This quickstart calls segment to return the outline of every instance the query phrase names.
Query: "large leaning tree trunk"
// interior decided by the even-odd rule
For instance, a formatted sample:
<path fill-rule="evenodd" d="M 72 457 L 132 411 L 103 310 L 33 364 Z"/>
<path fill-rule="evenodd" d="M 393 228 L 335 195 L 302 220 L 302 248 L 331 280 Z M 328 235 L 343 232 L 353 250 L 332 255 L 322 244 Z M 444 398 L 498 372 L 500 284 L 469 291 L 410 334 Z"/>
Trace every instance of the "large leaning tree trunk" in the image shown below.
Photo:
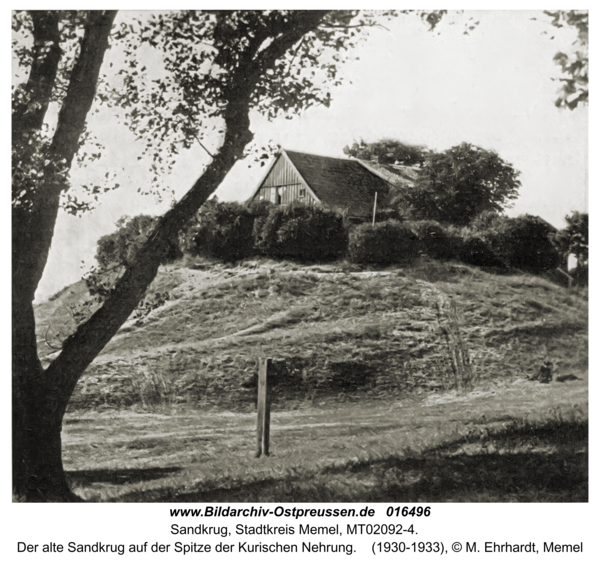
<path fill-rule="evenodd" d="M 77 499 L 70 491 L 62 465 L 61 444 L 62 419 L 78 379 L 126 320 L 142 298 L 155 276 L 169 241 L 218 187 L 251 140 L 249 113 L 257 84 L 282 56 L 306 34 L 317 27 L 327 12 L 295 12 L 293 16 L 278 23 L 278 28 L 263 26 L 244 38 L 244 52 L 237 53 L 220 93 L 223 102 L 224 140 L 210 164 L 184 197 L 162 217 L 101 307 L 65 341 L 58 357 L 44 370 L 37 355 L 35 325 L 32 301 L 46 262 L 58 210 L 60 194 L 65 188 L 50 169 L 56 162 L 70 166 L 92 102 L 114 12 L 90 12 L 78 59 L 73 69 L 67 94 L 59 116 L 59 123 L 50 148 L 51 157 L 43 184 L 29 198 L 31 204 L 14 211 L 13 217 L 13 492 L 16 499 L 32 501 L 68 501 Z M 58 42 L 58 17 L 55 12 L 33 15 L 35 44 L 44 44 L 39 65 L 33 64 L 28 86 L 37 100 L 49 99 L 56 76 L 60 54 Z M 35 124 L 31 124 L 26 111 L 13 113 L 13 139 L 22 129 L 41 127 L 48 102 L 34 105 L 43 113 Z M 217 29 L 221 17 L 217 15 Z"/>
<path fill-rule="evenodd" d="M 63 391 L 46 377 L 37 354 L 34 313 L 32 303 L 47 260 L 59 207 L 60 195 L 67 187 L 66 176 L 60 173 L 69 169 L 85 126 L 85 121 L 94 99 L 99 73 L 108 44 L 108 38 L 116 12 L 92 12 L 88 15 L 78 57 L 71 71 L 71 79 L 62 103 L 55 132 L 38 163 L 25 160 L 22 169 L 40 167 L 41 182 L 32 187 L 29 177 L 13 174 L 13 195 L 23 195 L 18 204 L 12 207 L 12 425 L 13 491 L 17 497 L 32 500 L 69 500 L 71 494 L 66 482 L 61 459 L 61 430 L 62 416 L 57 409 L 62 403 Z M 61 13 L 53 11 L 32 12 L 34 48 L 30 73 L 21 97 L 13 108 L 13 150 L 22 157 L 42 128 L 58 75 L 62 52 L 59 28 Z"/>

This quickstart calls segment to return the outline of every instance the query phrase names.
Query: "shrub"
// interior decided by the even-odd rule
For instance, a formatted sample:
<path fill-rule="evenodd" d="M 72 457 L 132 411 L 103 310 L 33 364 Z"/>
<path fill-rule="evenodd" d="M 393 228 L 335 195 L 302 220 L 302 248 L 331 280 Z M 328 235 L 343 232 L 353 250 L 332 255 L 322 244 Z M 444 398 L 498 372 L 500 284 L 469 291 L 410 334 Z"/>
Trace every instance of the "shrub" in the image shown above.
<path fill-rule="evenodd" d="M 267 217 L 259 217 L 254 224 L 254 234 L 257 247 L 265 255 L 276 258 L 289 258 L 304 261 L 325 261 L 339 258 L 344 254 L 347 244 L 347 235 L 342 215 L 337 212 L 310 205 L 295 203 L 271 208 Z"/>
<path fill-rule="evenodd" d="M 215 198 L 205 202 L 192 218 L 179 233 L 179 244 L 182 252 L 193 256 L 208 255 L 208 243 L 210 231 L 214 225 L 214 214 L 219 201 Z"/>
<path fill-rule="evenodd" d="M 236 261 L 254 255 L 254 242 L 252 236 L 253 225 L 255 217 L 247 206 L 237 203 L 220 203 L 215 212 L 213 225 L 210 229 L 208 236 L 208 251 L 214 257 L 227 261 Z"/>
<path fill-rule="evenodd" d="M 589 267 L 586 263 L 585 265 L 577 265 L 574 269 L 570 270 L 569 274 L 573 277 L 573 282 L 578 286 L 589 286 Z"/>
<path fill-rule="evenodd" d="M 575 255 L 578 267 L 583 267 L 588 265 L 589 248 L 589 217 L 588 213 L 573 212 L 565 217 L 567 223 L 567 227 L 556 235 L 555 240 L 563 253 L 567 256 L 571 254 Z"/>
<path fill-rule="evenodd" d="M 188 254 L 192 256 L 200 256 L 209 255 L 208 249 L 208 245 L 210 229 L 208 225 L 200 222 L 196 217 L 194 220 L 187 225 L 185 229 L 180 232 L 179 237 L 179 244 L 181 249 L 184 254 Z"/>
<path fill-rule="evenodd" d="M 460 246 L 459 257 L 463 262 L 482 267 L 519 269 L 537 274 L 551 270 L 560 266 L 562 255 L 556 243 L 555 230 L 547 223 L 539 217 L 528 215 L 512 218 L 491 212 L 478 216 L 468 227 L 463 229 L 463 240 Z"/>
<path fill-rule="evenodd" d="M 183 251 L 192 255 L 208 255 L 226 261 L 236 261 L 250 256 L 256 253 L 254 244 L 253 231 L 256 220 L 265 216 L 273 205 L 269 203 L 254 203 L 248 205 L 232 202 L 219 203 L 215 198 L 206 202 L 186 228 L 180 234 L 180 245 Z"/>
<path fill-rule="evenodd" d="M 404 221 L 405 219 L 404 215 L 396 208 L 377 208 L 375 216 L 375 223 L 384 222 L 389 220 Z"/>
<path fill-rule="evenodd" d="M 505 264 L 501 257 L 489 240 L 477 235 L 467 235 L 460 243 L 458 250 L 458 255 L 461 261 L 471 265 L 486 268 L 506 268 Z"/>
<path fill-rule="evenodd" d="M 497 234 L 498 247 L 496 248 L 498 253 L 510 267 L 538 274 L 558 267 L 561 262 L 561 254 L 554 243 L 553 238 L 555 232 L 551 226 L 539 217 L 525 214 L 515 218 L 506 219 L 499 227 Z"/>
<path fill-rule="evenodd" d="M 395 221 L 387 221 L 373 225 L 365 224 L 354 227 L 350 232 L 348 248 L 348 255 L 350 260 L 357 263 L 387 264 L 409 260 L 419 255 L 419 243 L 417 234 L 407 226 Z"/>
<path fill-rule="evenodd" d="M 131 218 L 124 216 L 116 223 L 118 230 L 113 233 L 101 237 L 97 243 L 96 260 L 101 268 L 105 269 L 115 264 L 126 265 L 130 262 L 146 240 L 149 233 L 154 227 L 159 219 L 148 215 L 140 215 Z M 173 238 L 168 241 L 161 263 L 170 263 L 182 255 L 177 238 Z"/>
<path fill-rule="evenodd" d="M 421 251 L 433 259 L 444 260 L 456 259 L 459 255 L 459 251 L 462 240 L 455 230 L 444 226 L 437 221 L 429 220 L 425 220 L 408 223 L 407 225 L 416 232 L 419 238 L 420 246 Z"/>

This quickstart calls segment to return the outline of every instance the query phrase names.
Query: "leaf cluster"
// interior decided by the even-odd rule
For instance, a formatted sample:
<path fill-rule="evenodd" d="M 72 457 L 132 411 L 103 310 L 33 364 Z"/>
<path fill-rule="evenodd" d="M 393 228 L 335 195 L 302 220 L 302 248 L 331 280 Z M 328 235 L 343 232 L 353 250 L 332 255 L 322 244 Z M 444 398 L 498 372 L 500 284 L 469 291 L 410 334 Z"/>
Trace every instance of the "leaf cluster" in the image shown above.
<path fill-rule="evenodd" d="M 572 254 L 576 256 L 578 266 L 588 265 L 589 257 L 589 214 L 575 211 L 565 217 L 568 226 L 557 235 L 557 239 L 562 250 L 567 254 Z"/>
<path fill-rule="evenodd" d="M 40 130 L 23 129 L 13 129 L 11 152 L 11 198 L 13 210 L 23 221 L 33 211 L 34 203 L 39 200 L 40 192 L 44 186 L 69 186 L 69 170 L 64 159 L 57 159 L 52 151 L 52 140 L 48 127 L 44 125 Z M 25 89 L 17 86 L 13 93 L 13 116 L 21 111 L 24 105 L 30 104 L 28 95 Z"/>
<path fill-rule="evenodd" d="M 520 174 L 513 166 L 499 157 L 497 153 L 466 143 L 462 143 L 443 152 L 430 154 L 421 169 L 416 186 L 407 193 L 406 198 L 418 218 L 429 219 L 460 225 L 466 225 L 484 211 L 500 211 L 518 196 L 518 189 L 521 184 L 518 178 Z"/>
<path fill-rule="evenodd" d="M 118 229 L 112 233 L 101 237 L 98 241 L 97 247 L 96 260 L 101 269 L 108 269 L 116 265 L 121 266 L 127 266 L 134 258 L 138 251 L 145 242 L 149 234 L 159 220 L 155 217 L 143 214 L 130 218 L 124 215 L 116 224 Z M 181 257 L 178 242 L 174 239 L 169 241 L 162 258 L 165 263 Z"/>
<path fill-rule="evenodd" d="M 422 165 L 429 153 L 425 146 L 409 144 L 395 139 L 388 138 L 367 144 L 362 138 L 359 142 L 355 142 L 350 146 L 346 146 L 343 150 L 346 155 L 359 159 L 374 161 L 384 164 L 417 165 Z"/>
<path fill-rule="evenodd" d="M 561 69 L 564 76 L 557 80 L 561 83 L 558 97 L 554 103 L 558 108 L 565 107 L 573 110 L 580 104 L 587 104 L 589 97 L 589 11 L 571 10 L 569 11 L 544 11 L 546 15 L 551 17 L 551 25 L 557 28 L 570 27 L 575 29 L 577 33 L 577 38 L 573 44 L 574 49 L 571 53 L 557 52 L 554 57 L 554 61 Z"/>

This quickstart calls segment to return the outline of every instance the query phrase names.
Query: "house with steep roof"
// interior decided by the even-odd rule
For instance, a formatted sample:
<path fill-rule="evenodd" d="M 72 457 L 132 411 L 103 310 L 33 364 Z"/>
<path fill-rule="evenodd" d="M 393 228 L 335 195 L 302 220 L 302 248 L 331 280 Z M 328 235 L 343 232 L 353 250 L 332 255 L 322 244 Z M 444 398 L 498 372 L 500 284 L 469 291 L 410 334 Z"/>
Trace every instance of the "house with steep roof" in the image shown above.
<path fill-rule="evenodd" d="M 293 202 L 320 204 L 326 207 L 345 211 L 349 218 L 366 218 L 372 214 L 376 193 L 378 206 L 385 206 L 394 188 L 400 185 L 408 186 L 415 180 L 408 174 L 391 170 L 360 160 L 328 157 L 282 149 L 272 160 L 249 201 L 267 200 L 277 204 L 285 204 Z"/>

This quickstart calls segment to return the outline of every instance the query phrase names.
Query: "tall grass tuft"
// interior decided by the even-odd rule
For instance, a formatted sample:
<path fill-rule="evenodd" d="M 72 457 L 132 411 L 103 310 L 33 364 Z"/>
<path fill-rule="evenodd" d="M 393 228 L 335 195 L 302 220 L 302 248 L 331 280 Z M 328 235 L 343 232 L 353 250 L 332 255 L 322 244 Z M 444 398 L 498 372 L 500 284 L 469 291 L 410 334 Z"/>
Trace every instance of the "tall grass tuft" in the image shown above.
<path fill-rule="evenodd" d="M 449 356 L 453 377 L 454 375 L 454 385 L 457 390 L 472 389 L 475 383 L 475 374 L 473 370 L 471 357 L 467 346 L 462 336 L 461 326 L 464 326 L 464 321 L 454 302 L 443 295 L 439 295 L 436 301 L 436 312 L 439 326 L 445 340 Z"/>
<path fill-rule="evenodd" d="M 142 406 L 148 409 L 154 409 L 158 407 L 169 408 L 175 404 L 177 389 L 174 382 L 175 375 L 167 370 L 163 367 L 156 367 L 146 366 L 139 368 L 135 368 L 130 378 L 131 385 L 138 398 Z"/>

